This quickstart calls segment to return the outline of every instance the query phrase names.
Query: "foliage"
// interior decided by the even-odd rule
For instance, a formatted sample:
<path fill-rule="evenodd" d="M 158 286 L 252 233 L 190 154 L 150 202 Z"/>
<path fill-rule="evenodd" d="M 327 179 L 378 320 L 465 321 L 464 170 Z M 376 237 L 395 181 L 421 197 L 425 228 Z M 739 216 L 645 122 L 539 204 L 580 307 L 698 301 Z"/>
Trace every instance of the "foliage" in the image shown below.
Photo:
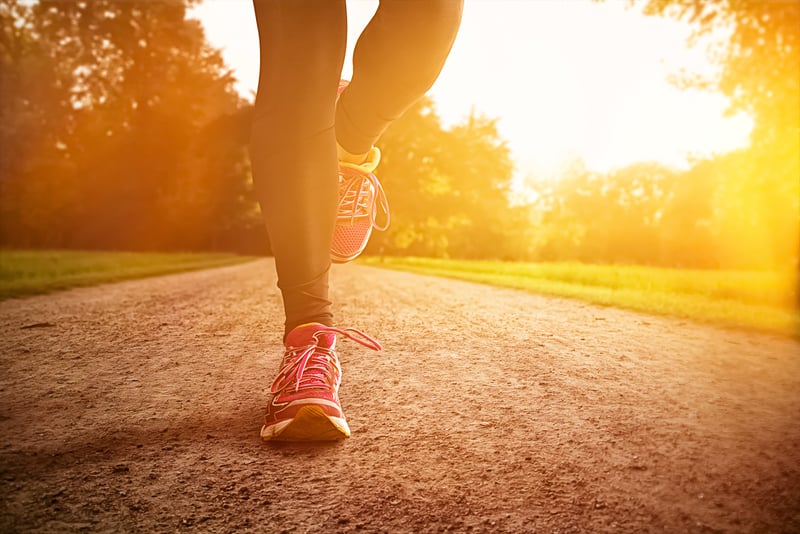
<path fill-rule="evenodd" d="M 578 160 L 556 180 L 532 182 L 534 201 L 524 207 L 509 204 L 511 165 L 493 121 L 475 116 L 450 131 L 442 131 L 429 102 L 424 102 L 387 132 L 384 142 L 385 161 L 381 169 L 396 220 L 389 234 L 376 236 L 367 252 L 451 257 L 636 264 L 705 269 L 730 268 L 781 270 L 798 264 L 800 217 L 800 189 L 798 122 L 798 45 L 797 3 L 681 0 L 651 1 L 645 12 L 685 17 L 698 26 L 698 35 L 723 28 L 731 34 L 731 42 L 715 41 L 714 56 L 722 67 L 720 80 L 690 80 L 695 84 L 718 89 L 732 98 L 732 111 L 743 110 L 756 116 L 751 148 L 696 161 L 688 171 L 679 171 L 658 163 L 642 162 L 607 173 L 591 172 Z"/>
<path fill-rule="evenodd" d="M 254 195 L 246 149 L 253 109 L 234 92 L 231 75 L 218 52 L 208 45 L 198 22 L 185 17 L 192 0 L 29 2 L 0 0 L 0 246 L 263 252 L 268 244 Z M 589 171 L 578 160 L 558 180 L 534 182 L 534 200 L 525 206 L 510 203 L 514 163 L 493 119 L 474 114 L 452 127 L 444 127 L 429 99 L 419 101 L 387 131 L 380 143 L 383 157 L 379 172 L 391 204 L 392 224 L 387 232 L 373 234 L 367 253 L 489 259 L 616 263 L 705 268 L 731 267 L 779 270 L 797 264 L 800 250 L 800 180 L 798 12 L 798 2 L 654 0 L 645 3 L 648 14 L 681 16 L 696 25 L 699 34 L 725 29 L 731 42 L 717 42 L 714 53 L 722 68 L 719 79 L 701 81 L 731 96 L 732 109 L 750 112 L 757 118 L 751 148 L 697 162 L 689 171 L 676 171 L 658 163 L 642 162 L 605 174 Z"/>
<path fill-rule="evenodd" d="M 0 5 L 3 32 L 0 44 L 3 102 L 0 108 L 0 140 L 3 152 L 0 238 L 5 245 L 91 247 L 142 249 L 239 248 L 228 233 L 232 222 L 238 232 L 260 227 L 249 180 L 249 171 L 242 139 L 228 137 L 224 117 L 238 114 L 244 104 L 232 88 L 233 78 L 225 68 L 219 53 L 208 46 L 199 22 L 186 18 L 186 1 L 76 2 L 44 1 L 31 5 L 9 0 Z"/>
<path fill-rule="evenodd" d="M 780 192 L 751 186 L 745 195 L 741 193 L 742 184 L 749 184 L 751 155 L 750 150 L 741 150 L 694 163 L 687 171 L 678 171 L 657 163 L 639 163 L 608 173 L 590 172 L 578 163 L 558 180 L 531 183 L 537 197 L 529 207 L 538 220 L 535 246 L 526 259 L 541 261 L 578 260 L 593 263 L 611 263 L 693 268 L 725 268 L 783 270 L 797 263 L 796 231 L 788 204 L 792 199 L 780 198 Z"/>
<path fill-rule="evenodd" d="M 551 261 L 562 260 L 707 268 L 797 269 L 800 250 L 800 59 L 800 2 L 757 2 L 734 0 L 649 0 L 645 2 L 645 14 L 668 15 L 689 21 L 696 29 L 693 41 L 704 35 L 713 36 L 710 52 L 721 69 L 717 79 L 686 75 L 678 81 L 683 85 L 718 90 L 730 98 L 732 112 L 745 111 L 756 119 L 749 148 L 695 162 L 688 171 L 676 171 L 659 164 L 642 162 L 605 174 L 589 172 L 578 160 L 556 181 L 534 181 L 535 199 L 530 207 L 532 220 L 538 221 L 538 233 L 527 259 Z M 730 35 L 730 40 L 719 40 L 719 35 Z"/>
<path fill-rule="evenodd" d="M 12 0 L 0 4 L 3 101 L 0 107 L 0 140 L 3 152 L 0 244 L 15 246 L 135 249 L 172 249 L 260 251 L 266 247 L 266 237 L 254 197 L 246 149 L 253 110 L 232 91 L 232 79 L 218 52 L 207 45 L 198 22 L 186 18 L 187 1 L 44 1 L 31 5 Z M 384 158 L 380 174 L 391 199 L 395 221 L 389 234 L 375 238 L 371 248 L 396 253 L 494 255 L 493 246 L 506 235 L 503 216 L 511 167 L 508 151 L 499 138 L 494 122 L 481 116 L 448 130 L 443 128 L 429 101 L 424 100 L 413 107 L 383 140 Z"/>
<path fill-rule="evenodd" d="M 720 0 L 716 2 L 701 0 L 647 0 L 645 7 L 646 14 L 667 15 L 689 21 L 695 27 L 695 36 L 717 33 L 730 33 L 728 43 L 718 43 L 710 50 L 712 57 L 722 68 L 718 79 L 689 79 L 685 82 L 715 87 L 731 99 L 731 111 L 746 111 L 755 118 L 750 150 L 732 157 L 723 157 L 720 166 L 727 166 L 727 174 L 716 193 L 717 219 L 726 218 L 725 227 L 731 238 L 753 244 L 752 254 L 764 257 L 772 264 L 798 263 L 797 255 L 800 248 L 800 3 L 795 0 L 760 1 L 738 0 Z"/>
<path fill-rule="evenodd" d="M 530 209 L 540 214 L 538 247 L 532 259 L 548 261 L 575 260 L 597 263 L 647 264 L 692 267 L 712 267 L 718 265 L 718 259 L 708 247 L 711 239 L 708 228 L 711 211 L 705 190 L 714 186 L 703 179 L 712 175 L 700 171 L 701 179 L 696 179 L 694 171 L 680 173 L 658 163 L 640 163 L 606 174 L 589 172 L 579 162 L 558 181 L 533 183 L 537 196 Z"/>
<path fill-rule="evenodd" d="M 499 136 L 495 121 L 481 116 L 470 116 L 465 122 L 448 129 L 443 128 L 430 99 L 422 99 L 389 129 L 381 140 L 383 153 L 380 171 L 381 180 L 390 200 L 393 222 L 388 232 L 373 236 L 367 252 L 437 256 L 484 257 L 501 257 L 509 252 L 503 243 L 508 239 L 509 189 L 513 169 L 508 148 Z"/>
<path fill-rule="evenodd" d="M 739 0 L 718 0 L 714 2 L 703 0 L 648 0 L 644 13 L 655 15 L 667 15 L 686 20 L 695 26 L 695 37 L 717 32 L 730 33 L 729 43 L 717 43 L 710 51 L 714 60 L 722 66 L 721 74 L 717 80 L 699 80 L 716 86 L 731 99 L 731 109 L 749 112 L 756 116 L 757 126 L 754 136 L 760 142 L 769 144 L 781 135 L 797 134 L 800 105 L 800 5 L 796 0 L 761 1 Z"/>

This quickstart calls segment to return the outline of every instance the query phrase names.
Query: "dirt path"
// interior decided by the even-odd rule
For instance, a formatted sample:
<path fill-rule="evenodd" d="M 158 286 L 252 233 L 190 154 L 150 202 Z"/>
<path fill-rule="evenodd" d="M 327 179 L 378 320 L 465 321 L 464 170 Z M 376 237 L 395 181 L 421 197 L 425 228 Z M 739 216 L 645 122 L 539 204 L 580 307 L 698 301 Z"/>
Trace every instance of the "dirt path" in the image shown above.
<path fill-rule="evenodd" d="M 720 329 L 485 286 L 355 266 L 336 267 L 334 281 L 339 325 L 357 327 L 380 338 L 386 349 L 378 354 L 346 341 L 339 345 L 345 373 L 341 395 L 354 437 L 329 446 L 269 445 L 259 441 L 262 410 L 279 358 L 280 302 L 270 261 L 84 289 L 0 303 L 0 444 L 0 532 L 168 532 L 188 530 L 207 532 L 435 532 L 440 531 L 533 532 L 784 532 L 800 531 L 800 344 L 792 340 Z"/>

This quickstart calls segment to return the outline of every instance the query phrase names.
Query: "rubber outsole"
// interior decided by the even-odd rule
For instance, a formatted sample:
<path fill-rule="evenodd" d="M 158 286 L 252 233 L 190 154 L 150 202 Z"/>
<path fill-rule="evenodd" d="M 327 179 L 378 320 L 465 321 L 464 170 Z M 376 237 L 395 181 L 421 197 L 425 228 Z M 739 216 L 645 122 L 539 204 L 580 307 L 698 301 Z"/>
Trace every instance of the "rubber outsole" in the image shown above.
<path fill-rule="evenodd" d="M 264 425 L 261 431 L 261 436 L 264 441 L 333 441 L 345 439 L 350 436 L 350 430 L 344 418 L 336 418 L 328 416 L 319 406 L 309 405 L 301 408 L 293 419 L 268 426 Z"/>

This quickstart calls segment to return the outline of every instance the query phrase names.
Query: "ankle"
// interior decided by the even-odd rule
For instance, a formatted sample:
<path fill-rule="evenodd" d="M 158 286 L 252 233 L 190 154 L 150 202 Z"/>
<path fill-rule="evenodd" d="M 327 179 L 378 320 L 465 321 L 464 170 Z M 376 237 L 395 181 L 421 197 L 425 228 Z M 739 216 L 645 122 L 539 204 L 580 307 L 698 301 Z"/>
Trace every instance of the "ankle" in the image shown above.
<path fill-rule="evenodd" d="M 374 172 L 380 161 L 381 157 L 380 150 L 374 146 L 365 154 L 361 155 L 355 155 L 347 152 L 338 145 L 339 153 L 339 162 L 340 166 L 349 167 L 356 169 L 361 172 L 370 173 Z"/>
<path fill-rule="evenodd" d="M 356 165 L 360 165 L 366 161 L 369 151 L 362 154 L 354 154 L 349 152 L 337 143 L 337 156 L 339 161 Z"/>

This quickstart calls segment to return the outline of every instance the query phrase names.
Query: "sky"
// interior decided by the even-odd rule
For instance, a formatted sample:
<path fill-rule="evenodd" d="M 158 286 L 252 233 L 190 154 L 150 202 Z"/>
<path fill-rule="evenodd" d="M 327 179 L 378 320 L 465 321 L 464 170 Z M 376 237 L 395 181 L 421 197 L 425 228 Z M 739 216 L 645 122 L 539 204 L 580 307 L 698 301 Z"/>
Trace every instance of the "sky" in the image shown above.
<path fill-rule="evenodd" d="M 724 116 L 728 101 L 722 94 L 679 89 L 669 82 L 669 77 L 684 70 L 713 74 L 715 67 L 706 59 L 704 48 L 689 48 L 686 41 L 691 29 L 684 23 L 664 18 L 644 16 L 635 9 L 627 9 L 625 0 L 466 0 L 460 31 L 444 69 L 430 93 L 445 126 L 461 122 L 473 112 L 497 119 L 500 136 L 508 142 L 517 168 L 517 179 L 552 178 L 578 157 L 591 169 L 603 172 L 641 161 L 657 161 L 685 169 L 693 158 L 725 152 L 747 145 L 753 119 L 746 115 Z M 203 22 L 209 42 L 220 49 L 238 79 L 237 89 L 249 98 L 256 90 L 258 75 L 258 39 L 251 0 L 204 0 L 192 13 Z M 378 6 L 377 0 L 348 0 L 348 44 L 343 77 L 350 77 L 354 43 Z"/>

